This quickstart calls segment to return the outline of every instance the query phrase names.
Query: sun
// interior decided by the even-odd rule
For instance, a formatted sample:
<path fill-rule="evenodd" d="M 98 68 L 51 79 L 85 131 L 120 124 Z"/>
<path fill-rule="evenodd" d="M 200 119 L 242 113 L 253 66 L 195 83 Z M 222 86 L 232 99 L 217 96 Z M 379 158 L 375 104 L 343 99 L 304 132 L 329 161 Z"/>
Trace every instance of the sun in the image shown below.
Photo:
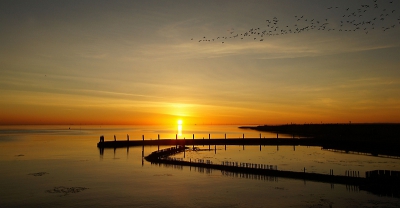
<path fill-rule="evenodd" d="M 177 121 L 178 125 L 182 125 L 183 123 L 184 122 L 180 119 Z"/>

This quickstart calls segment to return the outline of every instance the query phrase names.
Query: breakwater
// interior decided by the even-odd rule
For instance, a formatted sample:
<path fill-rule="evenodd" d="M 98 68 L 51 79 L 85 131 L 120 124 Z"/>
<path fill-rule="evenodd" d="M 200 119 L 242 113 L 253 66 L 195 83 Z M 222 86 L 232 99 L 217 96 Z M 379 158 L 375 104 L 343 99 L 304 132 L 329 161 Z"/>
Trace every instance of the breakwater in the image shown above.
<path fill-rule="evenodd" d="M 314 181 L 326 182 L 330 183 L 349 184 L 360 185 L 366 182 L 366 178 L 359 177 L 355 175 L 341 176 L 330 174 L 330 175 L 315 173 L 310 173 L 305 170 L 303 172 L 299 172 L 279 170 L 276 166 L 263 164 L 244 163 L 234 162 L 224 162 L 221 164 L 214 164 L 209 160 L 187 161 L 176 159 L 171 159 L 169 156 L 185 151 L 187 148 L 183 146 L 173 147 L 153 152 L 149 155 L 145 157 L 146 161 L 153 163 L 172 164 L 176 165 L 196 167 L 201 168 L 207 168 L 224 171 L 241 173 L 250 174 L 263 175 L 284 177 L 298 179 L 302 179 Z"/>
<path fill-rule="evenodd" d="M 195 167 L 195 168 L 211 170 L 218 170 L 224 173 L 242 174 L 247 176 L 250 175 L 256 175 L 266 177 L 279 177 L 297 179 L 320 182 L 335 184 L 342 184 L 356 186 L 361 190 L 366 190 L 378 194 L 399 197 L 400 195 L 399 187 L 400 183 L 400 172 L 396 171 L 382 170 L 369 171 L 365 173 L 365 177 L 360 177 L 360 173 L 352 172 L 347 172 L 345 176 L 341 175 L 334 175 L 332 170 L 328 176 L 328 174 L 312 173 L 306 171 L 306 169 L 302 172 L 279 170 L 277 166 L 268 164 L 259 164 L 224 161 L 220 164 L 215 164 L 210 160 L 204 160 L 200 159 L 193 161 L 192 160 L 186 161 L 182 159 L 169 157 L 175 154 L 186 151 L 188 148 L 184 146 L 177 146 L 155 151 L 144 158 L 152 164 L 161 164 L 166 165 Z"/>

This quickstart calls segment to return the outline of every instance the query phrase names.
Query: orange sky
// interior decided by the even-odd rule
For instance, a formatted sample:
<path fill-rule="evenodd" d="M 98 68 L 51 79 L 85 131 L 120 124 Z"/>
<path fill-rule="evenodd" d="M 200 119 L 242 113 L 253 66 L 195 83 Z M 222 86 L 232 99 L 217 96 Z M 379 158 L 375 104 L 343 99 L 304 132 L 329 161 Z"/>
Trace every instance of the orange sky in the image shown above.
<path fill-rule="evenodd" d="M 266 124 L 299 123 L 400 122 L 400 21 L 400 2 L 379 1 L 379 9 L 371 8 L 360 16 L 350 16 L 350 11 L 357 12 L 361 5 L 355 1 L 322 1 L 312 4 L 292 0 L 284 1 L 234 1 L 223 4 L 219 1 L 202 2 L 160 2 L 156 1 L 112 2 L 97 2 L 95 7 L 91 4 L 80 4 L 78 8 L 75 2 L 45 2 L 37 3 L 25 2 L 21 4 L 11 1 L 2 2 L 0 8 L 0 45 L 0 124 L 175 124 L 177 119 L 183 119 L 186 124 Z M 270 34 L 262 37 L 258 34 L 251 37 L 242 34 L 259 28 Z M 277 33 L 267 20 L 276 21 Z M 384 13 L 388 13 L 383 20 L 372 20 Z M 337 5 L 336 10 L 326 9 Z M 348 21 L 361 24 L 356 26 Z"/>

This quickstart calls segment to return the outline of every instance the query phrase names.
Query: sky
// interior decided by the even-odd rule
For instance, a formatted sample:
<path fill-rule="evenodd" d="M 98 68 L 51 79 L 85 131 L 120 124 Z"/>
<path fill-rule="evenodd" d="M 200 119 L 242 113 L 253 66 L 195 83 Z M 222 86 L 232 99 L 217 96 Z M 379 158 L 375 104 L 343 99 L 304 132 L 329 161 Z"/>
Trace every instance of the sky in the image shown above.
<path fill-rule="evenodd" d="M 400 1 L 394 0 L 301 0 L 273 0 L 251 1 L 234 0 L 194 1 L 189 0 L 103 1 L 75 0 L 61 1 L 38 1 L 2 0 L 0 5 L 0 124 L 126 124 L 130 125 L 175 123 L 180 118 L 184 124 L 246 124 L 329 123 L 400 122 Z"/>

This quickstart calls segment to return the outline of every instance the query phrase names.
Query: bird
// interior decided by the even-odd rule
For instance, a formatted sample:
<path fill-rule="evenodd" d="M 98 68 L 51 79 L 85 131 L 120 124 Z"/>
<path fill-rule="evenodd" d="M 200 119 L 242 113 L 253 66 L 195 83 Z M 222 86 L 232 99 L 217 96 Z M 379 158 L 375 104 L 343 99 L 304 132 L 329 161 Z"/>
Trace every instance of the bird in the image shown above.
<path fill-rule="evenodd" d="M 245 40 L 249 38 L 253 40 L 265 41 L 264 36 L 272 36 L 297 34 L 309 31 L 316 31 L 335 32 L 339 33 L 344 32 L 352 32 L 363 31 L 363 33 L 368 34 L 378 26 L 383 31 L 389 32 L 386 30 L 394 29 L 397 22 L 400 24 L 400 16 L 395 18 L 397 11 L 391 6 L 389 6 L 387 1 L 379 0 L 372 0 L 371 3 L 360 4 L 357 6 L 352 7 L 332 6 L 325 8 L 329 10 L 335 9 L 335 16 L 323 17 L 315 17 L 308 15 L 305 19 L 305 15 L 297 14 L 293 14 L 292 18 L 293 24 L 288 23 L 282 24 L 278 16 L 274 16 L 271 18 L 265 18 L 265 24 L 250 28 L 249 29 L 235 35 L 233 29 L 227 31 L 233 36 L 223 36 L 222 39 L 224 39 L 223 43 L 234 39 L 240 35 L 240 40 Z M 206 38 L 206 36 L 201 36 L 204 38 L 199 40 L 199 43 L 214 41 L 216 39 L 221 39 L 220 35 L 215 38 Z M 391 4 L 395 1 L 391 1 L 389 3 Z M 379 10 L 381 13 L 376 14 Z"/>

